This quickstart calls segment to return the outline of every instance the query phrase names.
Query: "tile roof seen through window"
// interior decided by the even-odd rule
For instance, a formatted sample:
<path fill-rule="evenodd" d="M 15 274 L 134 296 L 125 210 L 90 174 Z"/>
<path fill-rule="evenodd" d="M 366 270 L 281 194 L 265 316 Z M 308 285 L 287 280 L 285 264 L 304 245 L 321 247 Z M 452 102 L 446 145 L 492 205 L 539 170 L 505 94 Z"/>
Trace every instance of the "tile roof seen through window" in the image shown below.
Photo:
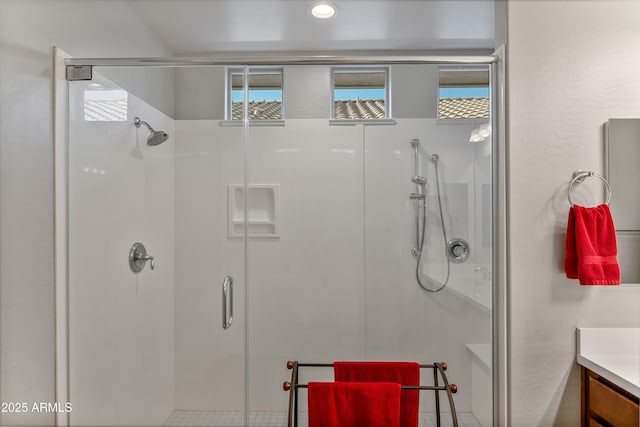
<path fill-rule="evenodd" d="M 281 120 L 281 101 L 249 101 L 249 118 L 252 120 Z M 240 102 L 233 102 L 232 107 L 232 120 L 241 120 L 243 117 L 243 102 L 239 101 Z"/>
<path fill-rule="evenodd" d="M 444 119 L 460 119 L 489 118 L 489 99 L 485 97 L 474 97 L 472 98 L 443 98 L 439 99 L 439 118 Z"/>
<path fill-rule="evenodd" d="M 365 100 L 358 99 L 354 100 L 339 100 L 334 102 L 334 119 L 381 119 L 385 118 L 385 107 L 383 99 L 373 100 Z"/>
<path fill-rule="evenodd" d="M 489 98 L 441 98 L 439 102 L 439 118 L 450 119 L 462 119 L 489 118 Z M 334 111 L 336 119 L 384 119 L 385 111 L 384 100 L 378 100 L 361 100 L 335 101 Z M 249 101 L 249 117 L 253 120 L 281 119 L 281 101 Z M 237 120 L 242 119 L 243 109 L 242 102 L 234 102 L 232 108 L 232 119 Z"/>

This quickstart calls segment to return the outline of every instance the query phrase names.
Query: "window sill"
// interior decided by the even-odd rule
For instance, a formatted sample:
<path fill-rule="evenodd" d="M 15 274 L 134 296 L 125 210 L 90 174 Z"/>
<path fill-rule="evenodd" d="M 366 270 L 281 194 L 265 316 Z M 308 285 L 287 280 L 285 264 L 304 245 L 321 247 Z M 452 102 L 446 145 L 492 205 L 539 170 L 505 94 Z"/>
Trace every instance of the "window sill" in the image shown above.
<path fill-rule="evenodd" d="M 490 118 L 436 118 L 436 125 L 480 125 L 492 122 Z"/>
<path fill-rule="evenodd" d="M 379 126 L 382 125 L 395 125 L 397 124 L 396 120 L 392 119 L 329 119 L 329 125 L 334 126 L 344 126 L 367 125 Z"/>
<path fill-rule="evenodd" d="M 285 126 L 285 120 L 249 120 L 249 126 Z M 220 120 L 219 125 L 225 127 L 240 127 L 244 126 L 244 120 Z"/>

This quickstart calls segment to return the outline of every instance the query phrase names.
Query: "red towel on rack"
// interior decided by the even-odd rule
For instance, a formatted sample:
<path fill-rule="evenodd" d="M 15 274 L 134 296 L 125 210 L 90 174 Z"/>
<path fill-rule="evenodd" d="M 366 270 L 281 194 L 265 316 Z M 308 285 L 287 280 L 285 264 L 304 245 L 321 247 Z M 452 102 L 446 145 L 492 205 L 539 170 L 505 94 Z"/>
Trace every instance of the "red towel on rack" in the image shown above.
<path fill-rule="evenodd" d="M 367 382 L 308 382 L 308 405 L 309 427 L 400 427 L 400 401 L 401 387 L 399 383 Z"/>
<path fill-rule="evenodd" d="M 336 361 L 334 364 L 334 376 L 336 381 L 358 381 L 367 382 L 371 381 L 394 382 L 407 386 L 420 386 L 420 367 L 419 363 L 413 362 L 377 362 L 365 361 L 361 362 L 345 361 Z M 401 421 L 400 425 L 403 427 L 418 427 L 419 419 L 419 391 L 415 390 L 402 390 L 401 399 Z"/>
<path fill-rule="evenodd" d="M 602 204 L 596 207 L 587 208 L 574 204 L 569 213 L 566 240 L 565 273 L 568 278 L 579 279 L 581 285 L 620 285 L 620 270 L 617 258 L 617 244 L 614 223 L 608 205 Z"/>

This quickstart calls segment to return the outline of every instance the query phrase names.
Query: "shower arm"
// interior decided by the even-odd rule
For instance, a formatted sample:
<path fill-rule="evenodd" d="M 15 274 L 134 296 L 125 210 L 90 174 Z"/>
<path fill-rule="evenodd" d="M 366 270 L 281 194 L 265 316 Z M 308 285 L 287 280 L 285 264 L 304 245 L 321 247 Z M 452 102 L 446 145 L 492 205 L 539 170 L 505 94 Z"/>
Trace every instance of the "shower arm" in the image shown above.
<path fill-rule="evenodd" d="M 143 121 L 138 117 L 135 117 L 134 120 L 134 124 L 136 128 L 138 128 L 142 125 L 145 125 L 152 134 L 156 132 L 155 131 L 147 122 Z"/>

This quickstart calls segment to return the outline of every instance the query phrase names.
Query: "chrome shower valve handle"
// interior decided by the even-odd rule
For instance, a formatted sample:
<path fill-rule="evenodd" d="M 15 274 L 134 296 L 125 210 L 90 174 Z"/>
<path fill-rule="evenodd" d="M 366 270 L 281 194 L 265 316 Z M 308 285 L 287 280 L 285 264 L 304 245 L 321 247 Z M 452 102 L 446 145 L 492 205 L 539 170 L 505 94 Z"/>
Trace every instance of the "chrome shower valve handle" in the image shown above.
<path fill-rule="evenodd" d="M 150 263 L 150 269 L 153 270 L 154 270 L 155 266 L 155 258 L 152 256 L 146 255 L 136 259 L 144 262 L 149 261 Z"/>
<path fill-rule="evenodd" d="M 149 261 L 150 269 L 153 270 L 155 269 L 155 257 L 147 254 L 145 246 L 141 242 L 136 242 L 131 246 L 129 253 L 129 265 L 131 269 L 134 273 L 140 272 L 144 267 L 147 261 Z"/>
<path fill-rule="evenodd" d="M 468 257 L 470 253 L 470 247 L 468 243 L 463 239 L 459 238 L 455 238 L 448 241 L 447 244 L 446 253 L 451 262 L 457 263 L 461 263 L 465 261 Z"/>

